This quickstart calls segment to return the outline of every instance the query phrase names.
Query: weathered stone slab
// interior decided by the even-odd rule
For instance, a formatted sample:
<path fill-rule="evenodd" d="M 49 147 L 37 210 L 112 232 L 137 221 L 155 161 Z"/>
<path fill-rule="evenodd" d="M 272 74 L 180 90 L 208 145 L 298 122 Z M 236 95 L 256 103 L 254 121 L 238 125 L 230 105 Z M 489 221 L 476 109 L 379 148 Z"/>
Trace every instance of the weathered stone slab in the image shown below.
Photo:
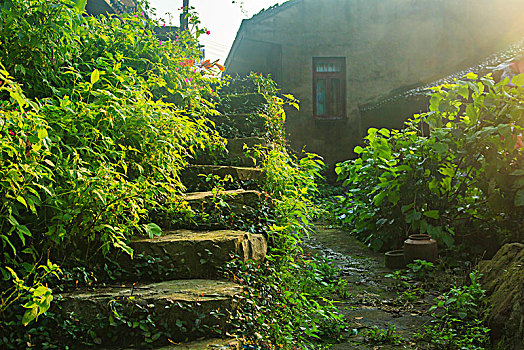
<path fill-rule="evenodd" d="M 227 177 L 231 177 L 232 181 L 225 181 L 221 184 L 227 189 L 233 189 L 228 187 L 228 185 L 237 187 L 241 184 L 242 188 L 251 189 L 260 188 L 263 184 L 265 180 L 265 174 L 264 170 L 260 168 L 248 167 L 224 166 L 208 165 L 192 165 L 182 170 L 180 177 L 188 191 L 198 191 L 211 190 L 215 183 L 214 179 L 208 180 L 208 177 L 216 175 L 221 179 L 225 179 Z"/>
<path fill-rule="evenodd" d="M 491 331 L 492 342 L 496 349 L 513 350 L 519 350 L 524 349 L 524 244 L 520 243 L 511 243 L 503 246 L 495 255 L 491 260 L 480 262 L 480 272 L 484 275 L 482 278 L 482 286 L 486 289 L 488 297 L 488 306 L 486 318 L 487 324 Z"/>
<path fill-rule="evenodd" d="M 263 194 L 255 190 L 249 190 L 240 189 L 236 190 L 231 190 L 214 193 L 212 191 L 202 192 L 195 192 L 186 194 L 185 200 L 188 202 L 192 209 L 198 210 L 201 209 L 205 209 L 208 205 L 213 204 L 220 199 L 224 199 L 231 208 L 241 208 L 246 206 L 254 208 L 259 207 L 264 199 Z"/>
<path fill-rule="evenodd" d="M 262 261 L 265 257 L 267 250 L 267 243 L 265 237 L 260 234 L 253 234 L 241 231 L 225 230 L 205 232 L 197 232 L 186 230 L 180 230 L 167 233 L 157 238 L 133 240 L 130 244 L 136 254 L 142 254 L 146 256 L 160 257 L 158 263 L 171 278 L 208 278 L 217 276 L 217 270 L 231 260 L 234 255 L 245 261 L 249 260 Z"/>
<path fill-rule="evenodd" d="M 265 209 L 270 209 L 272 204 L 269 195 L 253 190 L 247 190 L 239 189 L 214 192 L 194 192 L 185 194 L 183 207 L 187 207 L 188 209 L 171 213 L 167 212 L 152 213 L 151 220 L 166 230 L 183 229 L 197 230 L 201 231 L 208 230 L 231 229 L 246 231 L 255 233 L 264 231 L 264 227 L 271 212 Z"/>
<path fill-rule="evenodd" d="M 90 324 L 97 340 L 97 344 L 102 348 L 117 345 L 121 347 L 139 344 L 141 340 L 132 336 L 133 323 L 149 319 L 156 325 L 150 331 L 165 332 L 172 341 L 187 341 L 219 334 L 224 331 L 228 317 L 235 307 L 234 297 L 241 292 L 241 287 L 231 282 L 195 279 L 171 281 L 147 285 L 127 286 L 100 289 L 93 291 L 79 291 L 74 293 L 62 295 L 63 300 L 57 303 L 60 307 L 59 312 L 73 320 L 82 324 Z M 116 314 L 122 319 L 127 322 L 116 321 Z M 108 328 L 109 319 L 113 319 L 112 326 Z M 151 323 L 145 323 L 148 327 Z"/>
<path fill-rule="evenodd" d="M 228 138 L 225 149 L 208 148 L 198 151 L 194 159 L 190 159 L 192 164 L 209 165 L 228 165 L 253 167 L 262 164 L 264 160 L 264 156 L 263 152 L 256 152 L 256 149 L 261 148 L 270 148 L 274 147 L 274 144 L 268 143 L 264 138 L 258 137 L 247 137 L 243 138 Z"/>
<path fill-rule="evenodd" d="M 235 340 L 231 340 L 213 339 L 211 340 L 207 340 L 197 341 L 189 343 L 174 345 L 163 347 L 158 350 L 204 350 L 208 349 L 219 350 L 233 350 L 240 349 L 239 341 Z"/>

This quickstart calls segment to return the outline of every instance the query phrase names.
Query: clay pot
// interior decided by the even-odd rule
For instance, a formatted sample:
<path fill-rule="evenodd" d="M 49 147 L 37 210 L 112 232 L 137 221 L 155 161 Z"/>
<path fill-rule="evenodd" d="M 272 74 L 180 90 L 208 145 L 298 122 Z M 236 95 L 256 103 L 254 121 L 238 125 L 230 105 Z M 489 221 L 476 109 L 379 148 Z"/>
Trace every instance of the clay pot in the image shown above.
<path fill-rule="evenodd" d="M 385 253 L 385 266 L 392 269 L 400 269 L 405 267 L 406 263 L 405 264 L 404 254 L 403 250 L 392 250 L 394 251 L 389 251 Z"/>
<path fill-rule="evenodd" d="M 412 263 L 413 261 L 418 259 L 423 260 L 430 262 L 436 262 L 438 254 L 437 246 L 437 242 L 428 235 L 426 234 L 412 234 L 404 243 L 404 256 L 406 264 Z"/>

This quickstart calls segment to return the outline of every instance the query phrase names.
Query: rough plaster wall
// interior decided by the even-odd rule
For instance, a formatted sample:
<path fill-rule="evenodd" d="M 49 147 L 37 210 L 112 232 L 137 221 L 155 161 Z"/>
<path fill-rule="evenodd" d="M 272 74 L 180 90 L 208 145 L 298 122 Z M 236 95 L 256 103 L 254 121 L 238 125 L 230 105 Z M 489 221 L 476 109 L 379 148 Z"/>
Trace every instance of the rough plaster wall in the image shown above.
<path fill-rule="evenodd" d="M 270 16 L 262 16 L 246 23 L 244 34 L 246 38 L 281 44 L 283 75 L 279 83 L 284 91 L 293 93 L 301 102 L 300 112 L 288 112 L 287 128 L 292 144 L 299 150 L 305 145 L 307 150 L 319 153 L 330 163 L 346 159 L 352 155 L 352 149 L 361 139 L 359 105 L 374 101 L 400 88 L 406 88 L 434 80 L 476 63 L 486 56 L 524 37 L 524 0 L 304 0 L 295 2 L 291 6 Z M 315 121 L 312 115 L 312 57 L 346 57 L 347 69 L 347 119 L 340 121 Z"/>

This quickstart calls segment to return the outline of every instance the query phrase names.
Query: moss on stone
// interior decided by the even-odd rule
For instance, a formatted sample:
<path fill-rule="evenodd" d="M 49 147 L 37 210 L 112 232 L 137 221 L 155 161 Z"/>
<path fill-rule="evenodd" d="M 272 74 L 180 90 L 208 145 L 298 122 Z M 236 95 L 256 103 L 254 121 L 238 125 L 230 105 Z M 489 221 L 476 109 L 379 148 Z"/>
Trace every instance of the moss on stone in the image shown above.
<path fill-rule="evenodd" d="M 485 320 L 491 329 L 491 337 L 496 349 L 501 342 L 506 344 L 504 349 L 509 350 L 517 350 L 524 349 L 524 244 L 520 243 L 505 244 L 490 261 L 483 261 L 480 265 L 480 272 L 483 273 L 482 283 L 487 292 L 488 297 L 487 304 L 486 316 Z"/>

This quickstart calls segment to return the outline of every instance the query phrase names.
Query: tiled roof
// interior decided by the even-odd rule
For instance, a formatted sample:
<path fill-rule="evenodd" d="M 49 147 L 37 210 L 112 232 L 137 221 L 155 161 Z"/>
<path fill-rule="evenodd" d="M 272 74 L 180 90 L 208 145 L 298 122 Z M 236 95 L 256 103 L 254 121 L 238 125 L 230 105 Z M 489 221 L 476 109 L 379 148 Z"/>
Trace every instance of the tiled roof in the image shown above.
<path fill-rule="evenodd" d="M 304 0 L 289 0 L 280 4 L 276 4 L 266 9 L 262 9 L 259 13 L 255 14 L 249 21 L 253 20 L 257 20 L 269 17 L 281 11 L 298 2 Z"/>

